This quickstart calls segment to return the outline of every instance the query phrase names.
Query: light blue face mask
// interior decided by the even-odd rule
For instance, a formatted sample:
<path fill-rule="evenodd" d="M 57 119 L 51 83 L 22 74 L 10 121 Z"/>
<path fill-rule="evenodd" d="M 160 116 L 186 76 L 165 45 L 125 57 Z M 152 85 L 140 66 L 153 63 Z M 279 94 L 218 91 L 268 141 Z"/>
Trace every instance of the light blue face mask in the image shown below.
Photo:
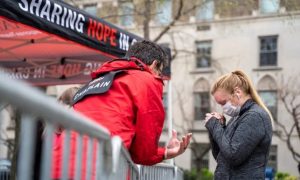
<path fill-rule="evenodd" d="M 229 116 L 234 117 L 238 116 L 240 112 L 240 106 L 233 106 L 229 100 L 227 103 L 226 101 L 226 104 L 222 106 L 223 112 L 225 114 Z"/>

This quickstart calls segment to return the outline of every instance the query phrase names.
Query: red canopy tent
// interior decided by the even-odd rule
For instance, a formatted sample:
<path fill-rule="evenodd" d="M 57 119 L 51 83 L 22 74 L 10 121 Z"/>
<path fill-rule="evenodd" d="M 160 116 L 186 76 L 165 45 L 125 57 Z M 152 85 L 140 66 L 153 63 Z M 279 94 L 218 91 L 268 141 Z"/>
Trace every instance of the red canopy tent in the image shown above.
<path fill-rule="evenodd" d="M 11 78 L 22 79 L 26 80 L 35 85 L 47 85 L 62 84 L 83 83 L 90 79 L 89 73 L 97 68 L 101 63 L 116 57 L 122 57 L 128 49 L 130 45 L 141 38 L 119 28 L 98 18 L 89 15 L 61 1 L 55 0 L 1 0 L 0 7 L 0 66 L 5 67 L 1 70 L 8 72 Z"/>

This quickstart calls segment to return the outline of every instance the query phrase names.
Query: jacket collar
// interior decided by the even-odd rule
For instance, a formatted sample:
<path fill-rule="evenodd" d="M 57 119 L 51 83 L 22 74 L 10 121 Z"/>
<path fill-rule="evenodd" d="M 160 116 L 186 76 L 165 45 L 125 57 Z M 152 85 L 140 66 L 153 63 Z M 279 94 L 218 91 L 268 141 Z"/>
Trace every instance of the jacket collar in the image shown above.
<path fill-rule="evenodd" d="M 99 77 L 102 74 L 112 71 L 122 70 L 135 69 L 148 72 L 149 73 L 154 76 L 157 80 L 160 80 L 163 84 L 163 80 L 162 77 L 158 76 L 144 63 L 139 59 L 135 57 L 131 57 L 129 58 L 125 58 L 115 59 L 104 63 L 100 68 L 93 72 L 91 74 L 92 79 Z"/>
<path fill-rule="evenodd" d="M 242 105 L 239 115 L 240 116 L 250 109 L 255 103 L 255 101 L 251 99 L 249 99 Z"/>

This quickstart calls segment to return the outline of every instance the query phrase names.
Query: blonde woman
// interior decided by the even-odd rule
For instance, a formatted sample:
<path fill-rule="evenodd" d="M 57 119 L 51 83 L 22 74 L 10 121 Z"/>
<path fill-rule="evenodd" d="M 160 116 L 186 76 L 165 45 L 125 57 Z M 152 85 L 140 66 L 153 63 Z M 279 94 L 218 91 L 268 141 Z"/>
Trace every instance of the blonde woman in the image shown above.
<path fill-rule="evenodd" d="M 206 114 L 205 125 L 209 133 L 213 155 L 217 162 L 217 167 L 215 171 L 214 178 L 216 180 L 242 180 L 265 179 L 265 169 L 267 162 L 272 136 L 272 116 L 258 95 L 250 80 L 244 72 L 238 70 L 222 76 L 217 80 L 213 86 L 211 93 L 218 104 L 222 106 L 223 112 L 225 114 L 232 117 L 227 124 L 223 115 L 215 112 Z"/>

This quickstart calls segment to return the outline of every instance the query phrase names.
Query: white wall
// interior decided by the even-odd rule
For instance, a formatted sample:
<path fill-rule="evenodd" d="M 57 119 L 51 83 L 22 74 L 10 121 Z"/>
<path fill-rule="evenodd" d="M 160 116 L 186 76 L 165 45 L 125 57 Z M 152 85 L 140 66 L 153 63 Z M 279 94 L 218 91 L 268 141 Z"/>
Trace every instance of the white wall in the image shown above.
<path fill-rule="evenodd" d="M 299 52 L 300 48 L 300 16 L 299 16 L 287 17 L 251 18 L 235 21 L 225 21 L 215 22 L 211 24 L 211 30 L 207 31 L 196 31 L 196 24 L 191 24 L 179 25 L 172 30 L 175 35 L 176 48 L 184 50 L 195 51 L 195 41 L 208 40 L 212 40 L 212 56 L 220 66 L 220 70 L 215 67 L 211 68 L 212 72 L 208 71 L 207 73 L 195 69 L 195 58 L 193 53 L 179 53 L 177 57 L 172 64 L 173 93 L 174 105 L 173 116 L 176 124 L 181 124 L 183 117 L 181 106 L 184 110 L 186 119 L 193 120 L 193 86 L 197 79 L 202 77 L 208 80 L 211 85 L 220 74 L 227 73 L 236 69 L 243 69 L 252 79 L 255 86 L 262 77 L 266 75 L 271 75 L 278 84 L 281 77 L 296 76 L 300 74 L 299 62 L 300 56 Z M 278 69 L 271 69 L 262 71 L 259 65 L 259 36 L 267 36 L 269 35 L 278 35 Z M 272 144 L 278 144 L 278 167 L 279 171 L 287 172 L 293 175 L 299 176 L 296 163 L 292 157 L 284 142 L 280 141 L 274 136 Z M 190 169 L 191 152 L 187 151 L 186 153 L 176 159 L 176 164 L 186 169 Z M 291 123 L 283 105 L 278 103 L 278 119 L 288 125 Z M 197 141 L 202 142 L 207 142 L 207 137 L 196 132 Z M 213 172 L 216 164 L 212 156 L 210 155 L 210 168 Z M 171 42 L 170 36 L 166 36 L 160 42 Z M 212 110 L 220 110 L 212 100 Z M 199 122 L 196 129 L 204 129 Z M 296 149 L 300 149 L 299 140 L 296 143 Z M 154 37 L 158 28 L 151 33 Z M 178 101 L 181 97 L 182 101 Z"/>

